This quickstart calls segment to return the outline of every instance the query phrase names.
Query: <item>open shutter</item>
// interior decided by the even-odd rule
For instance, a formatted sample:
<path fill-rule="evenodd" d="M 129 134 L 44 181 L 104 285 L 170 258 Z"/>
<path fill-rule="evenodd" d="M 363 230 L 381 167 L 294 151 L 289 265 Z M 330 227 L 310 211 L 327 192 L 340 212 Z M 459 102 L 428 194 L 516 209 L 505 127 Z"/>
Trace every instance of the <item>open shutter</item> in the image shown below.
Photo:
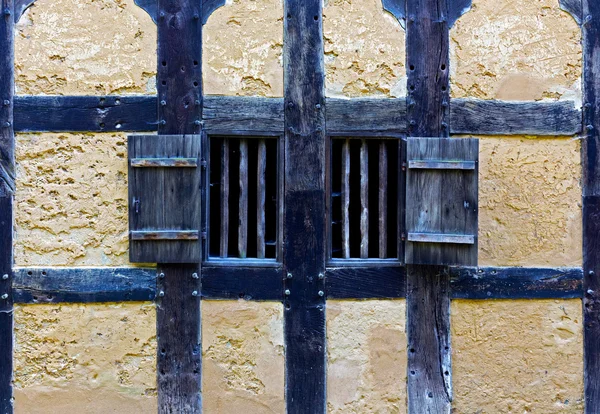
<path fill-rule="evenodd" d="M 130 240 L 130 261 L 136 263 L 198 263 L 201 258 L 201 225 L 201 135 L 133 135 L 128 137 L 129 169 L 129 218 Z"/>
<path fill-rule="evenodd" d="M 455 265 L 472 266 L 477 265 L 478 193 L 478 139 L 420 138 L 409 138 L 407 145 L 407 181 L 406 204 L 407 208 L 406 221 L 407 237 L 405 261 L 410 264 Z"/>

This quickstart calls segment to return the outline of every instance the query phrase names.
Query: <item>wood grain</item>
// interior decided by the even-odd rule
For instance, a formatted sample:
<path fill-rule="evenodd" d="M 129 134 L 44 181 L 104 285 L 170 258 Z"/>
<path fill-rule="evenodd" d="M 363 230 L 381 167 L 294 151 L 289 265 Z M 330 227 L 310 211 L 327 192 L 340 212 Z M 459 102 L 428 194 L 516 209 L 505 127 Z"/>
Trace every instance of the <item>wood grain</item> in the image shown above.
<path fill-rule="evenodd" d="M 349 140 L 345 138 L 342 148 L 342 155 L 341 161 L 342 165 L 341 188 L 341 221 L 342 233 L 341 237 L 342 247 L 342 258 L 346 259 L 350 259 L 350 167 L 351 169 L 350 157 Z"/>
<path fill-rule="evenodd" d="M 326 147 L 324 97 L 324 50 L 322 32 L 322 0 L 289 0 L 284 2 L 284 50 L 285 142 L 284 238 L 283 259 L 285 279 L 283 288 L 290 293 L 285 297 L 284 334 L 286 353 L 286 405 L 288 414 L 324 414 L 326 410 L 325 297 L 318 292 L 324 292 L 324 280 L 317 276 L 325 271 L 326 241 L 325 173 L 326 169 L 325 152 Z"/>
<path fill-rule="evenodd" d="M 379 142 L 379 177 L 378 200 L 378 208 L 379 212 L 378 217 L 379 233 L 378 231 L 379 243 L 378 250 L 379 258 L 383 259 L 387 258 L 387 240 L 388 236 L 387 232 L 388 196 L 388 151 L 386 141 Z"/>
<path fill-rule="evenodd" d="M 265 175 L 267 159 L 266 148 L 266 144 L 264 139 L 260 139 L 258 143 L 257 166 L 257 212 L 256 210 L 257 218 L 257 259 L 265 259 L 265 240 L 266 224 L 265 213 L 266 191 L 266 184 Z"/>
<path fill-rule="evenodd" d="M 369 155 L 368 145 L 365 139 L 361 140 L 360 155 L 360 194 L 361 204 L 360 227 L 361 238 L 360 245 L 360 256 L 363 260 L 369 257 L 369 167 L 368 163 Z"/>
<path fill-rule="evenodd" d="M 225 138 L 222 140 L 221 157 L 221 162 L 220 169 L 221 173 L 220 184 L 220 217 L 221 221 L 220 228 L 220 257 L 224 258 L 228 257 L 229 233 L 229 209 L 230 181 L 229 182 L 230 165 L 229 154 L 230 150 L 229 139 Z"/>
<path fill-rule="evenodd" d="M 238 210 L 239 214 L 238 229 L 238 258 L 247 258 L 248 232 L 248 201 L 249 197 L 248 176 L 248 143 L 246 139 L 239 139 L 239 189 Z"/>

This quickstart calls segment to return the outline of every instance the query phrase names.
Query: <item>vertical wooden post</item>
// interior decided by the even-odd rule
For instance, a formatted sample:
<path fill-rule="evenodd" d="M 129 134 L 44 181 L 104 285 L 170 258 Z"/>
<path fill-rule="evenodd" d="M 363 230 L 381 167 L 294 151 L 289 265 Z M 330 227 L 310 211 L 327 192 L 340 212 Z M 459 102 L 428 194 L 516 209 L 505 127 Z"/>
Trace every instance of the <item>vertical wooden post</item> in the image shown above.
<path fill-rule="evenodd" d="M 283 262 L 286 276 L 284 286 L 285 302 L 286 390 L 287 413 L 292 414 L 304 413 L 309 414 L 325 413 L 326 406 L 325 383 L 325 314 L 324 275 L 326 250 L 325 239 L 325 150 L 324 75 L 322 25 L 322 0 L 285 0 L 284 5 L 284 80 L 285 102 L 285 130 L 284 251 Z"/>
<path fill-rule="evenodd" d="M 200 413 L 202 409 L 201 394 L 201 357 L 200 264 L 177 265 L 159 264 L 157 313 L 158 371 L 158 413 L 163 414 L 185 414 Z M 158 134 L 197 134 L 201 133 L 202 104 L 202 2 L 189 0 L 158 0 L 157 28 L 158 32 L 158 64 L 157 83 L 159 124 Z"/>
<path fill-rule="evenodd" d="M 14 9 L 13 0 L 1 0 L 0 19 L 0 414 L 13 414 L 12 391 L 13 365 L 13 308 L 12 285 L 13 245 L 13 194 L 15 186 L 14 181 L 14 140 L 13 117 L 14 73 L 14 20 L 13 15 Z"/>
<path fill-rule="evenodd" d="M 584 92 L 584 136 L 582 152 L 583 174 L 583 230 L 584 306 L 584 358 L 585 412 L 591 414 L 600 412 L 600 246 L 600 113 L 598 109 L 600 104 L 600 3 L 596 0 L 583 0 L 582 28 L 583 32 L 584 58 L 583 86 Z"/>
<path fill-rule="evenodd" d="M 407 270 L 407 325 L 408 347 L 408 405 L 410 414 L 433 413 L 450 413 L 452 396 L 450 363 L 451 359 L 449 322 L 450 316 L 449 277 L 443 266 L 408 265 Z M 447 0 L 406 0 L 406 39 L 408 83 L 408 113 L 409 135 L 413 137 L 447 137 L 449 129 L 447 124 L 449 116 L 449 44 L 448 5 Z"/>

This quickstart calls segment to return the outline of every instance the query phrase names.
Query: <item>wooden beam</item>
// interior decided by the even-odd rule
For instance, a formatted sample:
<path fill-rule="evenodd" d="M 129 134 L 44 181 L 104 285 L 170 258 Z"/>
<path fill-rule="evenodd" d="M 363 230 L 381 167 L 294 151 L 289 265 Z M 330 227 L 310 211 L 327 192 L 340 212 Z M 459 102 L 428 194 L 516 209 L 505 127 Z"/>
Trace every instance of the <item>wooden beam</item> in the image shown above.
<path fill-rule="evenodd" d="M 202 297 L 208 299 L 218 299 L 237 300 L 241 299 L 263 301 L 281 301 L 283 293 L 282 288 L 283 272 L 281 267 L 252 267 L 241 264 L 237 267 L 228 266 L 214 267 L 209 264 L 202 267 Z"/>
<path fill-rule="evenodd" d="M 439 414 L 450 413 L 452 398 L 451 356 L 450 343 L 450 306 L 449 275 L 443 266 L 409 265 L 407 269 L 407 321 L 408 357 L 408 414 L 434 413 Z M 406 0 L 406 57 L 408 93 L 407 102 L 408 136 L 413 137 L 448 137 L 450 132 L 449 89 L 449 26 L 448 17 L 451 13 L 452 0 Z"/>
<path fill-rule="evenodd" d="M 322 25 L 322 0 L 284 0 L 284 51 L 285 141 L 284 240 L 283 259 L 285 278 L 285 310 L 284 335 L 286 351 L 286 401 L 288 414 L 324 414 L 326 410 L 325 302 L 323 276 L 325 269 L 326 241 L 325 222 L 325 149 L 326 145 L 325 124 L 324 73 Z"/>
<path fill-rule="evenodd" d="M 201 6 L 202 14 L 202 24 L 206 24 L 211 14 L 218 8 L 226 4 L 226 0 L 202 0 L 202 8 Z M 136 4 L 147 12 L 156 24 L 159 18 L 158 7 L 159 0 L 135 0 Z"/>
<path fill-rule="evenodd" d="M 380 266 L 373 264 L 374 265 L 361 267 L 341 266 L 328 268 L 326 274 L 326 290 L 328 299 L 387 299 L 402 298 L 406 297 L 406 272 L 404 267 L 400 266 Z"/>
<path fill-rule="evenodd" d="M 600 113 L 597 109 L 600 105 L 600 49 L 597 42 L 600 37 L 600 2 L 593 0 L 582 0 L 582 19 L 584 67 L 583 77 L 584 137 L 582 148 L 583 183 L 583 260 L 584 281 L 583 286 L 585 294 L 583 302 L 584 342 L 584 384 L 585 412 L 589 414 L 600 412 L 600 343 L 598 339 L 600 335 Z"/>
<path fill-rule="evenodd" d="M 156 288 L 156 269 L 135 268 L 44 268 L 34 267 L 36 268 L 15 268 L 14 273 L 14 281 L 13 285 L 14 299 L 15 303 L 81 303 L 102 302 L 147 301 L 154 300 Z"/>
<path fill-rule="evenodd" d="M 15 131 L 20 132 L 74 132 L 81 131 L 104 132 L 131 131 L 135 132 L 156 131 L 158 124 L 157 117 L 156 96 L 17 96 L 15 100 Z M 548 102 L 512 102 L 469 99 L 455 99 L 451 101 L 450 130 L 451 134 L 569 136 L 581 133 L 581 113 L 571 101 Z M 284 128 L 283 98 L 208 96 L 203 101 L 203 113 L 204 129 L 212 135 L 243 135 L 270 136 L 282 134 Z M 355 99 L 349 100 L 329 98 L 327 102 L 327 113 L 328 135 L 334 136 L 379 137 L 397 137 L 406 133 L 406 104 L 404 99 Z"/>
<path fill-rule="evenodd" d="M 180 413 L 197 414 L 202 412 L 201 384 L 202 368 L 200 282 L 201 269 L 199 264 L 158 264 L 158 282 L 157 323 L 157 345 L 158 349 L 157 368 L 158 414 Z M 189 135 L 202 134 L 202 19 L 202 3 L 186 0 L 158 0 L 157 6 L 158 58 L 157 84 L 158 108 L 158 135 Z"/>
<path fill-rule="evenodd" d="M 498 268 L 487 267 L 483 268 L 450 268 L 450 285 L 453 299 L 569 299 L 582 298 L 583 292 L 582 282 L 583 278 L 583 272 L 581 268 Z"/>
<path fill-rule="evenodd" d="M 13 250 L 13 214 L 14 203 L 13 194 L 15 187 L 15 163 L 14 152 L 15 148 L 13 122 L 14 70 L 14 5 L 13 0 L 0 0 L 0 148 L 0 413 L 9 414 L 13 412 L 12 384 L 13 378 L 13 305 L 12 282 Z"/>

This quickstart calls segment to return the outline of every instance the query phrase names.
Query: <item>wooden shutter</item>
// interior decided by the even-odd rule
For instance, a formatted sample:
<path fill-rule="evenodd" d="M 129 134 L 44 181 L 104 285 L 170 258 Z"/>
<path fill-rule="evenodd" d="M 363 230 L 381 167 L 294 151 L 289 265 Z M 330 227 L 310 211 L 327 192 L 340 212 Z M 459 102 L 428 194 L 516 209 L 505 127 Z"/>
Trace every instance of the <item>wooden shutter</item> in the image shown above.
<path fill-rule="evenodd" d="M 473 266 L 477 264 L 478 194 L 478 139 L 420 138 L 409 138 L 407 148 L 407 173 L 406 226 L 407 232 L 405 261 L 409 264 L 455 265 Z"/>
<path fill-rule="evenodd" d="M 136 263 L 198 263 L 201 259 L 201 164 L 201 135 L 133 135 L 128 137 L 129 169 L 129 218 L 130 240 L 130 261 Z"/>

